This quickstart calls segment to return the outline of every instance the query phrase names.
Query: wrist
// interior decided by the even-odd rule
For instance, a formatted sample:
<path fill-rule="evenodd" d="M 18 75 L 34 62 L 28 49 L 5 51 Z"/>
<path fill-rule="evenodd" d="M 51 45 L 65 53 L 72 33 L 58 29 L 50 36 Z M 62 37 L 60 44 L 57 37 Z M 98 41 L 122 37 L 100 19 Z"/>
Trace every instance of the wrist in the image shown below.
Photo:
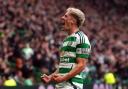
<path fill-rule="evenodd" d="M 50 76 L 51 82 L 53 80 L 54 74 L 51 74 Z"/>
<path fill-rule="evenodd" d="M 69 73 L 64 76 L 65 81 L 69 80 L 70 78 L 70 77 Z"/>

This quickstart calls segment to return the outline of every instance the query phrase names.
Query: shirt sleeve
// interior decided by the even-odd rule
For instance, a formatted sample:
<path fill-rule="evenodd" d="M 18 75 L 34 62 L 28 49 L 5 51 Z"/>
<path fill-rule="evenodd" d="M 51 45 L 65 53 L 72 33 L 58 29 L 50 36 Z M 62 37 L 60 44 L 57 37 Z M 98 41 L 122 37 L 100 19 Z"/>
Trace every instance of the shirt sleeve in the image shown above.
<path fill-rule="evenodd" d="M 89 58 L 91 50 L 91 46 L 89 44 L 83 43 L 81 43 L 77 45 L 76 48 L 76 58 Z"/>

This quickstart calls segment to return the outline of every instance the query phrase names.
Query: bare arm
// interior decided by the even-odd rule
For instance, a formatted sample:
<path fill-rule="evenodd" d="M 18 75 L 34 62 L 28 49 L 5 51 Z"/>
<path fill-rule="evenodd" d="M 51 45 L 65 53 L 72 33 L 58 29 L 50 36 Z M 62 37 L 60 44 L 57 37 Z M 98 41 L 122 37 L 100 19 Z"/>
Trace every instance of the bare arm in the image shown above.
<path fill-rule="evenodd" d="M 69 73 L 64 76 L 62 76 L 58 74 L 53 76 L 53 79 L 54 81 L 59 83 L 60 82 L 66 81 L 70 79 L 78 74 L 84 69 L 87 62 L 87 59 L 81 58 L 77 58 L 77 63 L 75 67 L 75 68 L 72 69 Z"/>

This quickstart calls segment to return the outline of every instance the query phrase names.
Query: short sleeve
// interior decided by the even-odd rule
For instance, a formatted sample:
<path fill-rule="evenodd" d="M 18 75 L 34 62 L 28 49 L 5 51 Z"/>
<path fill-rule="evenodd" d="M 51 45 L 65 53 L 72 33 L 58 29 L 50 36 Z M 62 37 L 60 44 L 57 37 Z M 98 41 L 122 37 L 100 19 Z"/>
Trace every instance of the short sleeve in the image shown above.
<path fill-rule="evenodd" d="M 82 44 L 78 44 L 76 47 L 76 58 L 89 58 L 91 51 L 91 46 L 90 45 L 85 43 L 80 43 Z"/>

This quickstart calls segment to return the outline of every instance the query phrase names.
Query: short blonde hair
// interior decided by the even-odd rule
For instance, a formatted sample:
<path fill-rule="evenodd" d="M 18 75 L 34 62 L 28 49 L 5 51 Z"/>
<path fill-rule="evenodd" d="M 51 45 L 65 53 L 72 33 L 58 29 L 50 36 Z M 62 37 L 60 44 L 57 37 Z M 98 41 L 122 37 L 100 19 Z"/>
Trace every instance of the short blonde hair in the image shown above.
<path fill-rule="evenodd" d="M 77 25 L 78 27 L 82 26 L 85 20 L 85 16 L 83 12 L 82 11 L 78 9 L 73 7 L 69 7 L 67 10 L 67 14 L 68 13 L 73 16 L 76 20 L 77 21 Z"/>

